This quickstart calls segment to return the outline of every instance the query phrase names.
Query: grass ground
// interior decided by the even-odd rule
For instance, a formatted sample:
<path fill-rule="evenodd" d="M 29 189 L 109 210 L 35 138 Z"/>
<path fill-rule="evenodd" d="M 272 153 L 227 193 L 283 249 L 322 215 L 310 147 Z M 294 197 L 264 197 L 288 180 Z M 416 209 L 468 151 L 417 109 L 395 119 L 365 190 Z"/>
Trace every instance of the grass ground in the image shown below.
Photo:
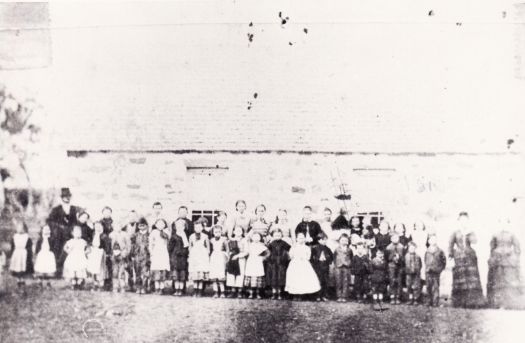
<path fill-rule="evenodd" d="M 374 311 L 366 304 L 328 302 L 324 303 L 260 300 L 199 298 L 152 295 L 138 295 L 131 293 L 112 294 L 107 292 L 95 293 L 65 289 L 61 283 L 53 289 L 42 290 L 34 285 L 28 285 L 26 294 L 12 291 L 15 285 L 10 285 L 11 291 L 0 296 L 0 342 L 218 342 L 399 342 L 523 342 L 521 338 L 512 335 L 520 332 L 520 326 L 525 318 L 525 312 L 506 310 L 466 310 L 447 307 L 439 308 L 416 307 L 407 305 L 391 306 L 383 312 Z"/>

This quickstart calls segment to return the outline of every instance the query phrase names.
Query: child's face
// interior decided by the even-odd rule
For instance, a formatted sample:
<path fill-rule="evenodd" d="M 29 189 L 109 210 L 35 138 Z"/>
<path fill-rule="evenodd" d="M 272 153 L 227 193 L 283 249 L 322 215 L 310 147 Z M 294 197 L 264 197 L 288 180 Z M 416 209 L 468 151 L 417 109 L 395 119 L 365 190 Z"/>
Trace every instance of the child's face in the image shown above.
<path fill-rule="evenodd" d="M 103 217 L 103 218 L 107 219 L 111 218 L 112 214 L 112 211 L 111 210 L 106 208 L 107 209 L 104 209 L 102 213 Z"/>
<path fill-rule="evenodd" d="M 411 253 L 415 253 L 416 249 L 416 248 L 415 246 L 411 244 L 410 246 L 409 244 L 408 251 Z"/>
<path fill-rule="evenodd" d="M 154 212 L 157 216 L 161 214 L 162 210 L 162 206 L 160 205 L 155 205 L 154 207 L 153 205 L 153 210 Z"/>
<path fill-rule="evenodd" d="M 307 221 L 311 220 L 312 212 L 309 208 L 305 208 L 304 210 L 303 208 L 303 218 L 306 222 Z"/>
<path fill-rule="evenodd" d="M 358 217 L 353 217 L 351 220 L 351 226 L 355 228 L 359 227 L 360 221 Z"/>
<path fill-rule="evenodd" d="M 379 226 L 379 231 L 383 234 L 384 234 L 388 233 L 389 227 L 388 228 L 388 223 L 384 221 L 382 221 Z"/>
<path fill-rule="evenodd" d="M 139 224 L 138 227 L 140 231 L 146 231 L 148 227 L 146 224 Z"/>
<path fill-rule="evenodd" d="M 306 239 L 304 234 L 300 233 L 302 234 L 298 234 L 296 238 L 297 242 L 297 243 L 302 244 L 304 244 Z"/>
<path fill-rule="evenodd" d="M 384 257 L 384 255 L 383 251 L 379 250 L 378 250 L 376 254 L 377 257 L 381 259 L 385 258 Z"/>
<path fill-rule="evenodd" d="M 20 233 L 18 234 L 24 233 L 24 227 L 22 223 L 17 223 L 15 229 L 16 233 Z"/>
<path fill-rule="evenodd" d="M 366 251 L 364 245 L 358 245 L 357 249 L 357 253 L 360 255 L 365 255 Z"/>
<path fill-rule="evenodd" d="M 87 214 L 82 214 L 79 218 L 79 222 L 82 223 L 86 223 L 88 219 L 89 218 Z"/>
<path fill-rule="evenodd" d="M 379 232 L 379 228 L 377 227 L 373 227 L 373 229 L 372 230 L 374 235 L 377 235 Z"/>
<path fill-rule="evenodd" d="M 397 235 L 392 235 L 391 238 L 391 242 L 395 244 L 399 242 L 399 236 Z"/>
<path fill-rule="evenodd" d="M 186 218 L 188 214 L 188 212 L 186 208 L 181 208 L 178 210 L 178 214 L 180 218 Z"/>
<path fill-rule="evenodd" d="M 428 239 L 428 241 L 429 245 L 434 246 L 437 244 L 436 237 L 434 236 L 430 236 Z"/>
<path fill-rule="evenodd" d="M 252 242 L 261 242 L 261 236 L 258 234 L 256 233 L 252 235 Z"/>
<path fill-rule="evenodd" d="M 263 218 L 265 214 L 265 210 L 264 207 L 260 206 L 257 209 L 256 216 L 257 214 L 258 218 Z"/>
<path fill-rule="evenodd" d="M 185 222 L 181 221 L 183 220 L 178 220 L 177 222 L 176 220 L 175 227 L 177 232 L 183 232 L 186 227 Z"/>
<path fill-rule="evenodd" d="M 282 239 L 282 232 L 276 231 L 275 231 L 272 236 L 275 239 L 273 240 L 278 240 Z"/>
<path fill-rule="evenodd" d="M 81 236 L 81 228 L 77 226 L 75 227 L 74 228 L 72 233 L 73 237 L 74 238 L 80 238 Z"/>
<path fill-rule="evenodd" d="M 405 232 L 404 228 L 402 224 L 396 224 L 394 227 L 394 231 L 400 235 L 403 235 Z"/>
<path fill-rule="evenodd" d="M 241 213 L 242 213 L 246 210 L 246 206 L 244 202 L 239 202 L 236 207 L 237 211 Z"/>
<path fill-rule="evenodd" d="M 241 237 L 243 233 L 243 228 L 240 226 L 236 226 L 234 229 L 234 236 L 239 237 Z"/>
<path fill-rule="evenodd" d="M 325 221 L 330 221 L 331 219 L 331 215 L 332 215 L 331 211 L 325 210 L 323 213 Z"/>
<path fill-rule="evenodd" d="M 422 221 L 417 221 L 416 223 L 415 221 L 414 228 L 415 230 L 422 231 L 425 229 L 424 224 Z"/>
<path fill-rule="evenodd" d="M 347 237 L 344 237 L 340 238 L 339 242 L 341 246 L 345 247 L 349 245 L 349 239 Z"/>
<path fill-rule="evenodd" d="M 201 233 L 203 229 L 203 228 L 202 224 L 195 224 L 194 227 L 194 231 L 197 233 Z"/>
<path fill-rule="evenodd" d="M 218 227 L 215 227 L 213 230 L 213 236 L 217 238 L 221 237 L 222 233 L 222 228 Z"/>
<path fill-rule="evenodd" d="M 163 222 L 165 221 L 159 220 L 155 223 L 155 227 L 160 230 L 164 230 L 166 227 L 165 223 Z"/>
<path fill-rule="evenodd" d="M 283 210 L 280 210 L 278 213 L 278 217 L 280 220 L 288 218 L 287 217 L 287 212 Z"/>

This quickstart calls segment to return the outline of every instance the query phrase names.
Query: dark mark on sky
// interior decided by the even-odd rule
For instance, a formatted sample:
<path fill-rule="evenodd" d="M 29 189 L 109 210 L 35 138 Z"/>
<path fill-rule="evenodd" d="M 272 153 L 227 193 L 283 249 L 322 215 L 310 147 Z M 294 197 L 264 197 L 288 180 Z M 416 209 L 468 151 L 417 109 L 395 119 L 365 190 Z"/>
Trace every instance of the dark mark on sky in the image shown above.
<path fill-rule="evenodd" d="M 456 26 L 462 26 L 462 23 L 460 22 L 456 22 Z"/>
<path fill-rule="evenodd" d="M 510 149 L 512 144 L 515 142 L 514 139 L 508 139 L 507 142 L 507 149 Z"/>
<path fill-rule="evenodd" d="M 292 46 L 294 44 L 291 42 L 289 42 L 289 45 Z"/>
<path fill-rule="evenodd" d="M 502 14 L 502 18 L 506 18 L 506 11 L 503 11 Z"/>

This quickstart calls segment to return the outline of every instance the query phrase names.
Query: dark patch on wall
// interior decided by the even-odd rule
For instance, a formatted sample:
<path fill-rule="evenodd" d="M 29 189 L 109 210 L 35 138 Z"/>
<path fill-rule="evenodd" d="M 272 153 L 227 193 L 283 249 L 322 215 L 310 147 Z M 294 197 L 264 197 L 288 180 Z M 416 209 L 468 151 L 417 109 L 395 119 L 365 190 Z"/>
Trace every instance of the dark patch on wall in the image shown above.
<path fill-rule="evenodd" d="M 129 161 L 134 164 L 144 164 L 146 161 L 146 157 L 141 157 L 139 158 L 129 158 Z"/>
<path fill-rule="evenodd" d="M 516 203 L 517 202 L 517 198 L 515 196 L 512 200 L 513 203 Z"/>
<path fill-rule="evenodd" d="M 431 9 L 428 13 L 428 16 L 433 16 L 434 15 L 434 11 L 432 10 Z"/>
<path fill-rule="evenodd" d="M 141 185 L 137 184 L 130 184 L 126 185 L 127 188 L 132 189 L 140 189 L 141 187 Z"/>
<path fill-rule="evenodd" d="M 515 143 L 514 139 L 508 139 L 507 142 L 507 149 L 510 149 L 512 145 L 513 144 Z"/>
<path fill-rule="evenodd" d="M 305 34 L 308 34 L 308 28 L 304 28 L 303 31 Z"/>
<path fill-rule="evenodd" d="M 68 150 L 67 153 L 67 157 L 79 158 L 83 158 L 87 156 L 88 152 L 86 151 L 72 151 Z"/>
<path fill-rule="evenodd" d="M 297 193 L 304 194 L 306 190 L 304 190 L 306 189 L 298 186 L 292 186 L 291 190 L 293 194 L 294 193 Z"/>

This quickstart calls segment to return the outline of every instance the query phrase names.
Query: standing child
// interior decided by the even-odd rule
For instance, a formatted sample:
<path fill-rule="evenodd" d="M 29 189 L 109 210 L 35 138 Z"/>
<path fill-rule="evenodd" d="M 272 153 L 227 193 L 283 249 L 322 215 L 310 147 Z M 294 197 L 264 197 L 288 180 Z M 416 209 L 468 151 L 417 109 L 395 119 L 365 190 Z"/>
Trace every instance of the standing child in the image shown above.
<path fill-rule="evenodd" d="M 378 250 L 375 257 L 372 260 L 370 282 L 371 280 L 372 295 L 374 302 L 377 302 L 380 306 L 382 303 L 384 294 L 386 291 L 388 281 L 387 272 L 387 263 L 385 259 L 383 250 Z"/>
<path fill-rule="evenodd" d="M 345 302 L 347 301 L 351 275 L 351 271 L 352 251 L 349 245 L 349 238 L 347 234 L 342 234 L 339 239 L 339 245 L 336 249 L 334 253 L 335 274 L 336 288 L 336 294 L 338 302 Z"/>
<path fill-rule="evenodd" d="M 88 261 L 87 269 L 88 275 L 92 280 L 94 286 L 94 290 L 99 290 L 103 289 L 105 281 L 109 276 L 106 259 L 111 255 L 111 241 L 107 234 L 104 233 L 104 228 L 101 222 L 94 222 L 94 233 L 87 257 Z"/>
<path fill-rule="evenodd" d="M 318 235 L 318 244 L 314 245 L 312 249 L 312 263 L 320 283 L 321 289 L 317 296 L 317 301 L 328 301 L 328 293 L 329 279 L 330 267 L 332 264 L 334 257 L 331 249 L 326 245 L 327 241 L 327 234 L 323 232 Z"/>
<path fill-rule="evenodd" d="M 213 282 L 214 298 L 219 297 L 219 292 L 221 298 L 225 298 L 226 265 L 228 258 L 228 246 L 226 237 L 223 236 L 223 228 L 219 225 L 215 225 L 212 230 L 213 234 L 213 237 L 210 241 L 211 254 L 210 255 L 210 268 L 209 279 Z"/>
<path fill-rule="evenodd" d="M 440 278 L 441 272 L 445 269 L 446 265 L 446 258 L 445 253 L 437 245 L 436 235 L 429 235 L 428 240 L 429 246 L 425 254 L 426 280 L 427 287 L 427 291 L 429 296 L 429 300 L 428 305 L 437 307 L 439 304 L 439 298 Z"/>
<path fill-rule="evenodd" d="M 249 288 L 249 298 L 253 300 L 255 292 L 257 299 L 261 299 L 261 290 L 263 290 L 265 286 L 265 280 L 264 261 L 270 254 L 269 250 L 265 246 L 262 241 L 262 237 L 259 233 L 255 232 L 250 235 L 251 242 L 248 247 L 247 252 L 248 257 L 246 263 L 244 286 Z"/>
<path fill-rule="evenodd" d="M 302 296 L 319 292 L 321 288 L 318 278 L 310 262 L 311 256 L 311 248 L 306 245 L 306 237 L 304 233 L 299 232 L 296 236 L 296 243 L 290 250 L 290 256 L 291 260 L 287 270 L 286 279 L 286 291 L 290 294 L 296 296 Z M 318 237 L 316 236 L 313 241 L 318 242 Z"/>
<path fill-rule="evenodd" d="M 73 289 L 79 289 L 86 277 L 87 265 L 87 259 L 86 254 L 87 242 L 81 238 L 82 232 L 80 226 L 74 226 L 72 233 L 73 234 L 73 238 L 67 241 L 64 247 L 64 251 L 68 254 L 64 263 L 64 278 L 70 280 Z"/>
<path fill-rule="evenodd" d="M 370 272 L 370 262 L 365 244 L 362 242 L 357 244 L 356 254 L 352 258 L 351 269 L 354 276 L 354 291 L 356 298 L 359 303 L 363 302 L 363 298 L 365 297 L 368 290 L 368 275 Z"/>
<path fill-rule="evenodd" d="M 36 245 L 36 259 L 34 267 L 36 275 L 39 277 L 41 287 L 43 287 L 43 283 L 46 278 L 47 280 L 47 286 L 51 289 L 51 284 L 49 280 L 55 277 L 56 269 L 56 259 L 54 254 L 51 250 L 51 245 L 50 241 L 51 231 L 49 226 L 45 225 L 42 229 L 42 231 Z"/>
<path fill-rule="evenodd" d="M 21 222 L 17 222 L 15 228 L 16 231 L 11 240 L 10 270 L 11 274 L 17 278 L 17 284 L 19 288 L 25 286 L 24 276 L 25 277 L 33 273 L 32 253 L 32 242 L 27 232 L 27 227 L 25 223 Z"/>
<path fill-rule="evenodd" d="M 417 246 L 415 242 L 408 242 L 408 252 L 405 256 L 404 264 L 405 264 L 406 281 L 409 297 L 409 304 L 413 305 L 418 303 L 421 293 L 421 276 L 422 262 L 421 257 L 416 254 Z"/>
<path fill-rule="evenodd" d="M 381 249 L 384 253 L 385 252 L 387 247 L 391 242 L 390 231 L 390 227 L 388 222 L 384 220 L 382 220 L 379 225 L 379 233 L 375 236 L 376 242 L 376 251 Z"/>
<path fill-rule="evenodd" d="M 143 217 L 138 220 L 137 226 L 139 230 L 131 236 L 131 256 L 134 272 L 136 276 L 135 285 L 137 294 L 145 294 L 147 289 L 150 275 L 150 260 L 149 239 L 149 235 L 148 231 L 149 227 L 147 220 Z"/>
<path fill-rule="evenodd" d="M 219 211 L 217 217 L 216 225 L 220 226 L 223 230 L 222 235 L 224 236 L 228 236 L 227 221 L 227 213 L 224 211 Z"/>
<path fill-rule="evenodd" d="M 131 243 L 130 234 L 123 230 L 126 227 L 118 227 L 108 235 L 111 240 L 112 255 L 113 289 L 114 292 L 124 292 L 128 278 L 128 271 L 127 269 L 129 261 L 129 255 L 131 248 Z"/>
<path fill-rule="evenodd" d="M 271 234 L 272 240 L 268 246 L 268 250 L 270 251 L 270 255 L 267 260 L 267 285 L 272 288 L 272 299 L 282 299 L 282 292 L 286 284 L 286 271 L 288 266 L 290 245 L 285 241 L 283 239 L 283 235 L 281 229 L 274 229 Z"/>
<path fill-rule="evenodd" d="M 238 225 L 233 230 L 231 237 L 228 242 L 229 259 L 226 266 L 226 285 L 231 297 L 242 298 L 242 290 L 244 279 L 244 270 L 246 261 L 242 254 L 246 249 L 244 246 L 246 241 L 243 238 L 243 233 L 244 231 L 242 227 Z"/>
<path fill-rule="evenodd" d="M 403 261 L 405 254 L 405 247 L 399 241 L 399 235 L 394 231 L 391 236 L 391 242 L 386 249 L 386 253 L 388 264 L 389 286 L 389 290 L 390 300 L 391 304 L 400 304 L 400 298 L 402 287 L 403 265 Z"/>
<path fill-rule="evenodd" d="M 194 296 L 198 296 L 202 295 L 204 287 L 204 282 L 208 280 L 209 276 L 209 259 L 210 243 L 207 235 L 203 232 L 204 226 L 207 222 L 205 218 L 201 217 L 194 224 L 194 232 L 189 239 L 189 265 L 188 267 L 191 279 L 194 283 Z"/>
<path fill-rule="evenodd" d="M 168 249 L 170 257 L 171 275 L 173 283 L 173 287 L 174 291 L 173 295 L 177 296 L 181 296 L 183 291 L 185 288 L 186 277 L 187 277 L 186 273 L 188 266 L 188 252 L 189 242 L 186 235 L 187 230 L 187 222 L 179 217 L 172 225 L 172 232 L 170 240 L 169 239 Z"/>
<path fill-rule="evenodd" d="M 153 225 L 152 230 L 149 236 L 149 249 L 151 260 L 151 264 L 150 268 L 151 272 L 151 276 L 154 282 L 156 293 L 160 295 L 163 291 L 165 284 L 167 273 L 170 269 L 170 257 L 168 251 L 168 243 L 170 236 L 169 229 L 167 223 L 164 219 L 157 219 Z"/>

